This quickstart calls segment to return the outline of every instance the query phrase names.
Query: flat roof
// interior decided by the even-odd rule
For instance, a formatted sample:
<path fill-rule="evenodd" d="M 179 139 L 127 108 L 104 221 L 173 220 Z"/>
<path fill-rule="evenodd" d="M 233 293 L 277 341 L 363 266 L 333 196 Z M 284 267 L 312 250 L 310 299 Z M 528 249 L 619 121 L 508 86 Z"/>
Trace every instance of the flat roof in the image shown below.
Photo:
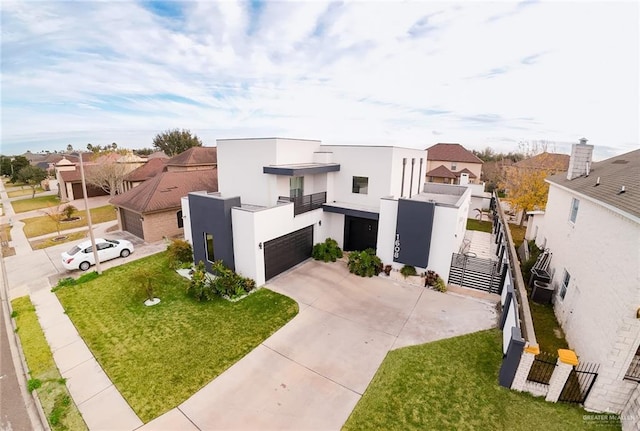
<path fill-rule="evenodd" d="M 422 201 L 427 202 L 434 202 L 438 205 L 456 206 L 457 202 L 459 201 L 460 197 L 459 195 L 455 195 L 434 193 L 423 193 L 418 194 L 411 197 L 410 200 Z"/>
<path fill-rule="evenodd" d="M 323 211 L 342 214 L 357 217 L 378 220 L 379 216 L 379 208 L 343 202 L 333 202 L 322 204 Z"/>

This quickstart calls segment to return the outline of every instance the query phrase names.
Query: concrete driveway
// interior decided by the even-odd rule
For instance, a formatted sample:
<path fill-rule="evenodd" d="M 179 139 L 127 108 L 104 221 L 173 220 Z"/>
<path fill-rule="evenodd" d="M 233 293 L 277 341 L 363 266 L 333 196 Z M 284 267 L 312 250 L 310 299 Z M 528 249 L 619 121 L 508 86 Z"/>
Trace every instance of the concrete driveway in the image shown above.
<path fill-rule="evenodd" d="M 296 299 L 301 310 L 294 319 L 241 360 L 178 407 L 140 429 L 196 429 L 340 429 L 365 390 L 389 350 L 490 328 L 496 325 L 495 304 L 455 294 L 444 294 L 379 277 L 363 278 L 349 274 L 344 262 L 324 263 L 309 261 L 269 282 L 266 287 Z"/>

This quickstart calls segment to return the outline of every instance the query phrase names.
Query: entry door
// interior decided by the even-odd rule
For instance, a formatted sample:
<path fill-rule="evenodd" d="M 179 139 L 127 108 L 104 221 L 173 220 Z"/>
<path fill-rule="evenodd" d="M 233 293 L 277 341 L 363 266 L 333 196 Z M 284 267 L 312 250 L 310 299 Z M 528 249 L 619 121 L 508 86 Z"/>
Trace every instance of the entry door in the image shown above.
<path fill-rule="evenodd" d="M 378 221 L 376 220 L 362 218 L 350 216 L 345 216 L 345 245 L 344 249 L 347 251 L 364 250 L 368 248 L 376 249 L 377 245 Z"/>
<path fill-rule="evenodd" d="M 311 257 L 313 245 L 313 225 L 266 242 L 264 244 L 265 272 L 265 279 L 268 280 L 301 262 Z"/>

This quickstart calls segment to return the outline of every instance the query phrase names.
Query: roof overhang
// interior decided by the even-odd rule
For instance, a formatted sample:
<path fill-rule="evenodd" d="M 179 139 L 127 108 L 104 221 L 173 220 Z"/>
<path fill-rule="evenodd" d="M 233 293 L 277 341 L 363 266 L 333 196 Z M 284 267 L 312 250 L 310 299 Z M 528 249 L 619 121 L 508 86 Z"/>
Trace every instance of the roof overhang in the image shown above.
<path fill-rule="evenodd" d="M 305 164 L 274 165 L 272 165 L 263 167 L 263 173 L 286 176 L 300 176 L 324 173 L 340 171 L 340 164 L 332 163 L 309 163 Z"/>
<path fill-rule="evenodd" d="M 376 209 L 362 206 L 349 204 L 341 202 L 334 202 L 332 203 L 327 203 L 323 204 L 322 208 L 324 212 L 336 213 L 345 215 L 355 217 L 373 220 L 379 220 L 379 213 Z"/>

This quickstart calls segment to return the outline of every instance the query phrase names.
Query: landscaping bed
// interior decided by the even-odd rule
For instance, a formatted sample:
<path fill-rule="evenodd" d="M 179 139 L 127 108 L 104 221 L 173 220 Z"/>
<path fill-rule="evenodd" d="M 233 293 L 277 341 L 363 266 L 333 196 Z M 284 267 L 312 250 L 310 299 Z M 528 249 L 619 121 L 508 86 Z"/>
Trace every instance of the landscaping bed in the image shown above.
<path fill-rule="evenodd" d="M 344 426 L 345 430 L 363 429 L 408 430 L 513 430 L 530 429 L 559 430 L 620 429 L 620 422 L 614 419 L 606 421 L 585 420 L 589 413 L 575 405 L 559 403 L 548 403 L 542 398 L 536 398 L 528 394 L 509 390 L 498 385 L 498 374 L 502 358 L 502 334 L 498 329 L 494 329 L 426 344 L 390 351 L 369 386 Z"/>
<path fill-rule="evenodd" d="M 200 302 L 186 295 L 187 280 L 169 268 L 166 253 L 160 253 L 105 271 L 103 275 L 84 283 L 59 289 L 56 293 L 68 315 L 102 367 L 139 417 L 146 423 L 178 405 L 244 356 L 297 314 L 297 304 L 289 298 L 266 289 L 262 289 L 238 302 L 230 302 L 221 298 Z M 137 270 L 143 269 L 152 273 L 154 293 L 162 302 L 152 307 L 144 307 L 145 294 L 132 283 Z"/>

